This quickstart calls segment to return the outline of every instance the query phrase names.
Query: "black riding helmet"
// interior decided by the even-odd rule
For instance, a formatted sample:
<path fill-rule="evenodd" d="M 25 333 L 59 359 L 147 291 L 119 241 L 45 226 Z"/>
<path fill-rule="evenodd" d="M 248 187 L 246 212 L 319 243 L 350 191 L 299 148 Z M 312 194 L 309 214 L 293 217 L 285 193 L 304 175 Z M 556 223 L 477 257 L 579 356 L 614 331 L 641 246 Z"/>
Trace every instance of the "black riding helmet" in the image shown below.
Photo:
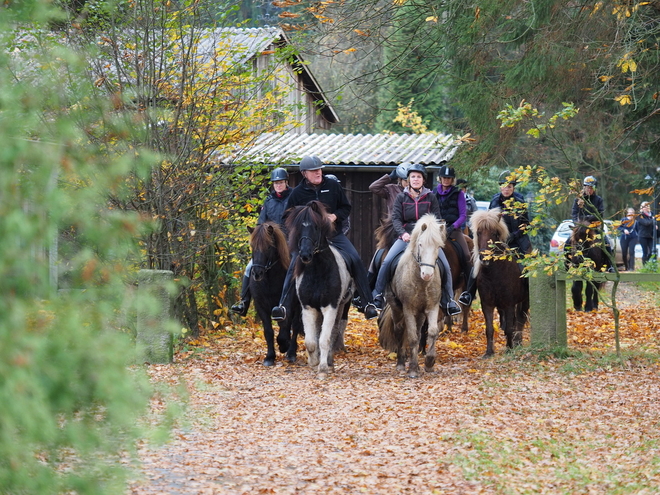
<path fill-rule="evenodd" d="M 440 168 L 438 173 L 439 177 L 444 178 L 454 178 L 456 177 L 455 173 L 455 169 L 445 164 Z"/>
<path fill-rule="evenodd" d="M 320 169 L 325 167 L 318 157 L 312 156 L 305 156 L 300 162 L 299 167 L 300 171 L 315 170 Z"/>
<path fill-rule="evenodd" d="M 413 172 L 418 172 L 422 174 L 424 179 L 426 180 L 427 178 L 427 173 L 426 169 L 423 165 L 419 164 L 413 164 L 408 168 L 406 177 L 409 178 L 410 173 Z"/>
<path fill-rule="evenodd" d="M 273 182 L 283 180 L 288 180 L 288 173 L 284 168 L 278 167 L 271 172 L 270 181 Z"/>

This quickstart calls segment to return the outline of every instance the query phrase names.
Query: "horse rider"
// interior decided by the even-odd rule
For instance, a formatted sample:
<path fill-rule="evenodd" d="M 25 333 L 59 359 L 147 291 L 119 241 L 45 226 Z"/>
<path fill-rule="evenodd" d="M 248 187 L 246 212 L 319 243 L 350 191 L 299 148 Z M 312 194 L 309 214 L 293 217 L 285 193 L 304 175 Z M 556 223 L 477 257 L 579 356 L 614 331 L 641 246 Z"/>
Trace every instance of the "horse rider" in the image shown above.
<path fill-rule="evenodd" d="M 510 171 L 506 170 L 500 174 L 498 181 L 500 188 L 500 192 L 494 195 L 489 205 L 489 209 L 499 208 L 502 212 L 502 217 L 510 233 L 506 243 L 516 257 L 520 258 L 527 254 L 531 253 L 532 245 L 526 230 L 529 223 L 528 207 L 523 195 L 515 190 L 517 183 L 515 176 Z M 476 277 L 471 273 L 466 290 L 459 297 L 459 303 L 469 305 L 476 296 Z"/>
<path fill-rule="evenodd" d="M 572 219 L 575 225 L 582 224 L 588 226 L 595 223 L 602 223 L 604 218 L 604 200 L 595 191 L 597 184 L 597 179 L 593 176 L 589 175 L 584 178 L 582 191 L 575 199 L 573 204 L 571 213 Z M 598 230 L 604 237 L 605 246 L 609 254 L 607 271 L 611 273 L 615 270 L 612 265 L 612 260 L 614 257 L 613 250 L 608 237 L 604 235 L 602 229 Z"/>
<path fill-rule="evenodd" d="M 392 206 L 398 194 L 404 190 L 404 188 L 408 186 L 407 171 L 411 164 L 409 163 L 400 163 L 391 173 L 383 175 L 383 176 L 370 184 L 369 189 L 372 193 L 385 199 L 386 203 L 386 211 L 388 215 L 391 212 Z"/>
<path fill-rule="evenodd" d="M 408 185 L 396 198 L 392 207 L 392 221 L 394 229 L 399 236 L 390 249 L 380 268 L 373 293 L 376 306 L 381 310 L 384 304 L 383 292 L 386 285 L 391 263 L 397 255 L 405 250 L 410 239 L 410 235 L 417 221 L 426 213 L 432 213 L 440 220 L 440 211 L 436 197 L 430 189 L 423 186 L 427 176 L 426 168 L 420 164 L 412 164 L 407 171 Z M 438 260 L 442 263 L 444 272 L 443 281 L 444 286 L 440 303 L 443 310 L 449 315 L 459 314 L 461 310 L 460 306 L 451 298 L 453 292 L 451 274 L 444 252 L 440 249 L 438 253 Z"/>
<path fill-rule="evenodd" d="M 286 208 L 306 205 L 313 200 L 318 200 L 327 207 L 330 221 L 334 224 L 335 235 L 328 241 L 349 258 L 348 267 L 356 286 L 357 291 L 362 301 L 366 302 L 364 309 L 365 318 L 369 320 L 378 316 L 378 312 L 373 302 L 367 279 L 367 273 L 358 253 L 353 245 L 343 232 L 343 227 L 351 211 L 352 207 L 340 183 L 336 180 L 326 179 L 322 171 L 324 165 L 318 157 L 304 156 L 299 165 L 299 169 L 304 178 L 293 190 L 289 196 Z M 281 298 L 278 306 L 272 308 L 271 317 L 275 320 L 283 320 L 286 316 L 286 307 L 290 306 L 288 298 L 294 293 L 290 291 L 295 263 L 298 255 L 297 251 L 291 253 L 291 262 L 285 279 Z"/>
<path fill-rule="evenodd" d="M 604 203 L 602 198 L 594 192 L 597 184 L 597 179 L 592 176 L 586 176 L 583 181 L 583 187 L 581 192 L 575 199 L 573 204 L 571 213 L 573 222 L 576 224 L 580 223 L 588 225 L 594 222 L 602 222 L 604 213 Z"/>
<path fill-rule="evenodd" d="M 465 194 L 463 190 L 456 186 L 456 176 L 454 168 L 450 167 L 445 163 L 440 169 L 438 174 L 440 179 L 440 182 L 434 192 L 438 202 L 441 218 L 445 220 L 447 227 L 447 238 L 460 247 L 460 251 L 458 254 L 463 273 L 467 280 L 469 274 L 467 269 L 471 255 L 461 228 L 465 223 L 467 219 L 467 204 Z M 454 249 L 449 247 L 446 245 L 445 249 Z"/>
<path fill-rule="evenodd" d="M 289 195 L 292 191 L 288 184 L 288 172 L 283 168 L 276 168 L 271 172 L 270 179 L 272 190 L 264 202 L 257 221 L 257 226 L 269 221 L 279 224 L 284 229 L 283 217 Z M 243 276 L 239 302 L 231 307 L 231 311 L 241 316 L 246 317 L 251 300 L 249 285 L 250 276 L 253 262 L 250 260 L 246 268 Z"/>

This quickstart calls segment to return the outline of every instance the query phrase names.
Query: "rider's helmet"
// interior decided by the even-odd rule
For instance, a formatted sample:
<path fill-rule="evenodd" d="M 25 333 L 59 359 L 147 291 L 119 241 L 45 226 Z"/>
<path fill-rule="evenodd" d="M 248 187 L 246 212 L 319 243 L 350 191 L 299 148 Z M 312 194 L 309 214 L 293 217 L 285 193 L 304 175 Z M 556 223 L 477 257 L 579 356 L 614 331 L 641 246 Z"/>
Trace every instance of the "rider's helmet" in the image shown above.
<path fill-rule="evenodd" d="M 341 182 L 336 175 L 332 174 L 325 174 L 325 178 L 333 180 L 339 183 L 341 183 Z"/>
<path fill-rule="evenodd" d="M 449 166 L 445 164 L 440 168 L 438 173 L 439 177 L 444 178 L 454 178 L 456 177 L 454 168 L 450 167 Z"/>
<path fill-rule="evenodd" d="M 583 186 L 590 186 L 595 188 L 597 184 L 597 179 L 593 176 L 587 176 L 583 181 Z"/>
<path fill-rule="evenodd" d="M 288 180 L 288 173 L 284 168 L 278 167 L 271 172 L 270 181 L 273 182 L 283 180 Z"/>
<path fill-rule="evenodd" d="M 515 181 L 515 177 L 509 170 L 505 170 L 499 175 L 498 182 L 500 185 L 511 184 L 515 186 L 517 183 L 516 179 Z"/>
<path fill-rule="evenodd" d="M 300 162 L 299 167 L 300 171 L 317 170 L 325 167 L 318 157 L 310 156 L 305 156 Z"/>
<path fill-rule="evenodd" d="M 422 174 L 425 180 L 427 177 L 427 172 L 425 166 L 424 166 L 420 164 L 411 164 L 407 171 L 407 175 L 405 176 L 409 177 L 410 173 L 414 172 L 418 172 Z"/>
<path fill-rule="evenodd" d="M 407 172 L 409 168 L 412 165 L 409 163 L 402 163 L 396 167 L 396 174 L 398 178 L 402 180 L 406 180 L 407 178 Z"/>

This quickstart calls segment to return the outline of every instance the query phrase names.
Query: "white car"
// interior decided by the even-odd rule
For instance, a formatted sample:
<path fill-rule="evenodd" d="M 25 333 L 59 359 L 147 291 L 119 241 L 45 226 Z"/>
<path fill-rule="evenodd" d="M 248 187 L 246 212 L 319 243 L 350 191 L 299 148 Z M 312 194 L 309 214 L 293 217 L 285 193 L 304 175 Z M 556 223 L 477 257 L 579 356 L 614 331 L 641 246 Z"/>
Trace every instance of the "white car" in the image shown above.
<path fill-rule="evenodd" d="M 550 252 L 559 252 L 563 251 L 564 245 L 570 236 L 574 225 L 573 221 L 570 218 L 561 222 L 555 231 L 550 242 Z M 612 246 L 616 246 L 615 255 L 615 260 L 618 265 L 622 265 L 620 241 L 618 237 L 610 234 L 612 230 L 612 222 L 609 220 L 605 220 L 605 232 Z"/>

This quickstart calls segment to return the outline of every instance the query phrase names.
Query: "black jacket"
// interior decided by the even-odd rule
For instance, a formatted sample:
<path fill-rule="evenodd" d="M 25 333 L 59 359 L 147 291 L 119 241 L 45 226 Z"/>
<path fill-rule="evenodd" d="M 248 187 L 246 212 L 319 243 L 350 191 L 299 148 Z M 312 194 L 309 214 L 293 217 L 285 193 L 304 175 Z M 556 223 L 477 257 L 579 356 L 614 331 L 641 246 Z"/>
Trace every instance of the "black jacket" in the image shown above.
<path fill-rule="evenodd" d="M 653 238 L 653 233 L 654 225 L 657 229 L 657 225 L 652 215 L 646 215 L 642 212 L 637 218 L 637 231 L 640 238 Z"/>
<path fill-rule="evenodd" d="M 580 207 L 578 202 L 580 198 L 576 198 L 572 207 L 572 219 L 574 223 L 589 222 L 593 222 L 603 218 L 604 210 L 604 203 L 601 197 L 595 194 L 591 195 L 582 196 L 584 203 L 583 207 Z"/>
<path fill-rule="evenodd" d="M 257 221 L 257 225 L 261 225 L 267 221 L 271 221 L 277 223 L 282 227 L 284 227 L 283 222 L 283 215 L 287 205 L 288 199 L 292 191 L 292 188 L 288 187 L 279 195 L 273 190 L 263 204 L 259 217 Z"/>
<path fill-rule="evenodd" d="M 335 214 L 337 218 L 334 225 L 336 234 L 342 233 L 347 219 L 350 214 L 352 207 L 340 183 L 331 179 L 327 179 L 324 177 L 322 182 L 319 186 L 315 188 L 305 179 L 295 187 L 289 196 L 287 204 L 287 209 L 295 206 L 306 206 L 310 201 L 317 200 L 323 203 L 327 208 L 329 213 Z"/>
<path fill-rule="evenodd" d="M 500 193 L 495 194 L 490 202 L 489 209 L 500 208 L 503 214 L 502 217 L 509 231 L 509 239 L 507 243 L 510 248 L 517 248 L 523 253 L 527 253 L 531 251 L 531 242 L 523 227 L 529 225 L 529 215 L 524 197 L 521 193 L 514 191 L 512 197 L 506 198 Z M 524 208 L 520 207 L 517 208 L 510 203 L 519 203 L 525 205 Z"/>

